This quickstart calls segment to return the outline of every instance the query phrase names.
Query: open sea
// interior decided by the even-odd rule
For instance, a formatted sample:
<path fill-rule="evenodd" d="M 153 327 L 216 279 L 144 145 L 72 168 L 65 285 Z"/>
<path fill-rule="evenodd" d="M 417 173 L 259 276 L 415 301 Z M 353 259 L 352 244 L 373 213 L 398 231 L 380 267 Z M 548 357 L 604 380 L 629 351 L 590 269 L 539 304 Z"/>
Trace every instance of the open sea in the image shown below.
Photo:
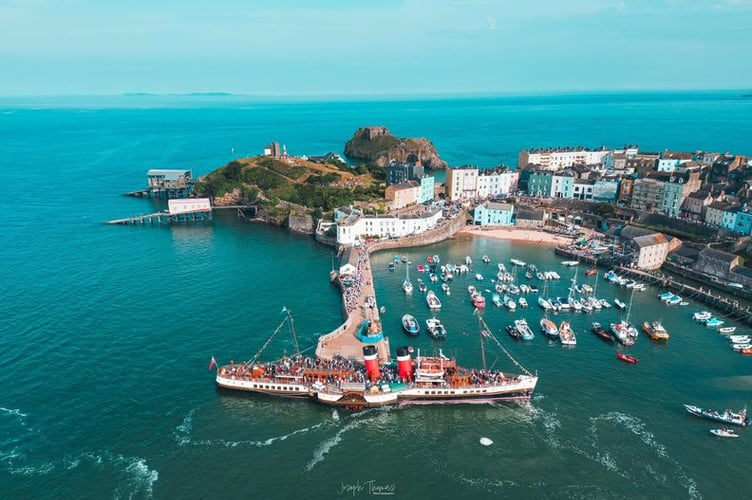
<path fill-rule="evenodd" d="M 621 315 L 614 309 L 590 315 L 570 314 L 579 344 L 569 350 L 538 335 L 529 343 L 514 342 L 502 331 L 511 320 L 524 316 L 535 327 L 542 315 L 533 295 L 529 309 L 512 313 L 489 306 L 483 317 L 517 360 L 541 377 L 532 403 L 523 405 L 401 407 L 350 413 L 303 401 L 290 401 L 219 391 L 207 367 L 212 354 L 220 363 L 251 358 L 279 323 L 283 305 L 292 310 L 300 343 L 306 348 L 342 322 L 340 292 L 328 282 L 333 250 L 307 238 L 224 214 L 204 226 L 140 227 L 105 226 L 105 220 L 152 212 L 162 205 L 121 195 L 144 187 L 149 168 L 190 168 L 200 176 L 239 156 L 258 154 L 266 143 L 279 140 L 294 155 L 340 152 L 358 126 L 385 125 L 398 136 L 428 136 L 449 164 L 514 165 L 521 147 L 639 144 L 641 150 L 702 150 L 752 154 L 752 100 L 739 97 L 743 92 L 694 92 L 366 101 L 270 102 L 241 97 L 153 96 L 0 99 L 0 235 L 0 498 L 313 498 L 368 497 L 385 490 L 400 498 L 747 498 L 752 435 L 745 428 L 737 440 L 716 439 L 707 432 L 717 425 L 686 414 L 681 404 L 738 409 L 752 403 L 752 359 L 732 353 L 723 337 L 689 318 L 704 306 L 667 307 L 657 299 L 658 288 L 635 293 L 632 322 L 661 319 L 672 336 L 667 345 L 657 345 L 641 334 L 631 352 L 640 362 L 631 366 L 615 359 L 618 346 L 605 344 L 587 330 L 592 321 L 611 322 Z M 448 298 L 433 284 L 444 305 L 439 315 L 449 330 L 448 340 L 436 345 L 424 333 L 414 342 L 401 332 L 399 317 L 409 311 L 423 323 L 430 313 L 419 291 L 406 298 L 400 289 L 404 267 L 388 272 L 393 253 L 377 253 L 372 258 L 378 304 L 387 307 L 382 321 L 393 348 L 404 344 L 457 356 L 463 365 L 480 366 L 478 327 L 465 288 L 470 284 L 489 289 L 496 265 L 515 257 L 563 275 L 548 294 L 565 295 L 572 269 L 563 267 L 551 248 L 486 239 L 460 237 L 440 244 L 404 251 L 416 265 L 432 253 L 457 263 L 469 254 L 486 280 L 458 276 Z M 590 277 L 600 297 L 629 301 L 629 291 Z M 513 370 L 505 356 L 488 346 L 487 359 L 496 368 Z M 271 357 L 293 348 L 283 336 L 266 351 Z M 493 439 L 493 446 L 480 446 L 481 436 Z M 483 253 L 492 257 L 490 266 L 480 263 Z"/>

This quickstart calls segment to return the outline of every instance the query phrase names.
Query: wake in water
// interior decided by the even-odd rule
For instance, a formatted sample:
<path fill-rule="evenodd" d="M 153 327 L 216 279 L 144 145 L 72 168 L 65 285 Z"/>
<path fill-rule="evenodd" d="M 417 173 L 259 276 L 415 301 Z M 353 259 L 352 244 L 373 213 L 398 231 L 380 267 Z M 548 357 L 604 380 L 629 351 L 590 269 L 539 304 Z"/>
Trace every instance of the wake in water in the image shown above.
<path fill-rule="evenodd" d="M 0 468 L 13 475 L 40 477 L 49 475 L 55 471 L 67 472 L 86 464 L 98 468 L 113 468 L 118 478 L 117 484 L 113 493 L 115 498 L 131 498 L 141 496 L 149 498 L 153 497 L 153 485 L 158 479 L 158 471 L 149 468 L 144 457 L 129 457 L 108 451 L 82 452 L 73 457 L 66 457 L 58 461 L 35 461 L 27 456 L 33 450 L 44 449 L 46 440 L 43 434 L 27 423 L 28 415 L 17 409 L 0 408 L 0 429 L 7 430 L 12 437 L 0 440 Z"/>

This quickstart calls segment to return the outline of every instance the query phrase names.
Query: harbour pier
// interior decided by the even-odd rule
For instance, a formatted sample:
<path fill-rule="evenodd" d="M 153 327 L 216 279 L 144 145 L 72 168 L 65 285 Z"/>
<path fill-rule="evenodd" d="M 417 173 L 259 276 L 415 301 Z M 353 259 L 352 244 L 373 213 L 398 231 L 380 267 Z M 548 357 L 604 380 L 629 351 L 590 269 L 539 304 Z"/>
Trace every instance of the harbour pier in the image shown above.
<path fill-rule="evenodd" d="M 345 314 L 345 322 L 332 331 L 319 337 L 316 352 L 317 357 L 328 360 L 338 356 L 353 360 L 363 360 L 363 345 L 376 345 L 380 361 L 390 361 L 389 339 L 383 335 L 372 275 L 369 254 L 376 251 L 399 248 L 430 245 L 452 237 L 466 225 L 467 214 L 464 210 L 454 218 L 439 225 L 435 228 L 420 234 L 393 240 L 385 240 L 372 243 L 363 243 L 357 247 L 350 247 L 342 252 L 343 259 L 340 270 L 348 263 L 355 271 L 353 279 L 357 281 L 348 286 L 343 282 L 344 276 L 338 276 L 338 282 L 343 294 L 343 306 Z M 374 341 L 366 343 L 360 340 L 358 335 L 366 320 L 372 330 L 381 332 L 380 336 L 375 336 Z"/>

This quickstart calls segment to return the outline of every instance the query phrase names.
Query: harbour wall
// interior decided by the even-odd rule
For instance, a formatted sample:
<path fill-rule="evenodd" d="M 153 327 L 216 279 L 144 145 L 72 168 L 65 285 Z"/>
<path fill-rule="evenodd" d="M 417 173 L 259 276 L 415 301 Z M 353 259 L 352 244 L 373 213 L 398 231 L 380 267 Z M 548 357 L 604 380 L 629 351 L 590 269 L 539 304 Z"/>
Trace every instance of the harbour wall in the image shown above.
<path fill-rule="evenodd" d="M 364 320 L 368 319 L 364 302 L 366 297 L 375 295 L 369 258 L 368 266 L 361 271 L 361 278 L 364 282 L 358 305 L 348 313 L 344 292 L 340 286 L 342 292 L 342 305 L 345 317 L 344 322 L 332 331 L 319 337 L 316 352 L 316 356 L 323 359 L 331 359 L 338 354 L 344 357 L 362 359 L 362 343 L 356 336 L 357 330 Z M 417 235 L 391 240 L 386 240 L 368 244 L 364 247 L 369 256 L 372 252 L 398 248 L 424 246 L 440 242 L 452 237 L 466 225 L 467 215 L 464 211 L 451 220 L 447 221 L 428 231 Z M 390 359 L 389 339 L 385 337 L 377 346 L 380 359 L 386 361 Z M 350 252 L 349 264 L 358 267 L 358 252 Z M 378 320 L 378 305 L 370 310 L 370 314 Z M 346 264 L 342 261 L 340 265 Z"/>

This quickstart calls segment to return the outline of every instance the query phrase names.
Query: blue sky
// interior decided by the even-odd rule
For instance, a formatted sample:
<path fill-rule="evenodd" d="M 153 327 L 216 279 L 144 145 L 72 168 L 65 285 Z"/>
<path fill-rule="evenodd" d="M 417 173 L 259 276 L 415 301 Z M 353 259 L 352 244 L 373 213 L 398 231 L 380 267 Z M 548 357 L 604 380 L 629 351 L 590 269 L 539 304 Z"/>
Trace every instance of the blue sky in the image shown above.
<path fill-rule="evenodd" d="M 464 1 L 388 0 L 220 0 L 201 2 L 190 0 L 0 0 L 0 95 L 71 94 L 113 94 L 142 91 L 159 93 L 213 91 L 267 95 L 311 95 L 519 93 L 601 90 L 752 88 L 752 30 L 752 0 L 468 0 Z"/>

